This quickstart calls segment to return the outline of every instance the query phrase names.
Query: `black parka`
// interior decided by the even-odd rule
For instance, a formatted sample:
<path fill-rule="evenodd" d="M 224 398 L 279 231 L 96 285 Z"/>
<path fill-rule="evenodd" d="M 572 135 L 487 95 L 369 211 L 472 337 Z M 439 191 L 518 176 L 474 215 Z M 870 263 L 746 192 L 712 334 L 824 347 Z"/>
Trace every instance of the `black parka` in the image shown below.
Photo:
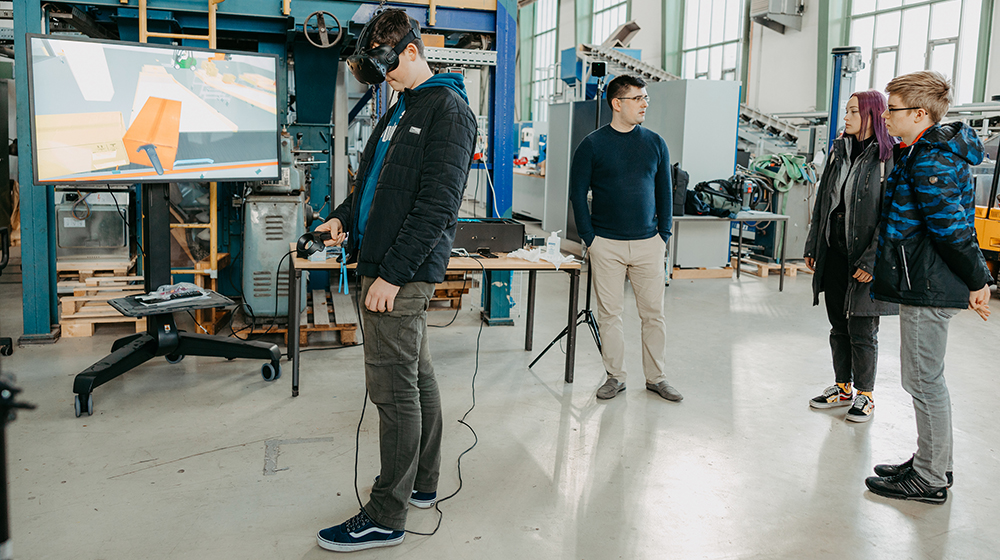
<path fill-rule="evenodd" d="M 411 282 L 440 283 L 444 279 L 456 230 L 457 216 L 471 164 L 477 129 L 476 119 L 468 104 L 458 93 L 445 86 L 404 90 L 405 111 L 396 128 L 381 168 L 362 245 L 358 251 L 356 235 L 349 235 L 347 247 L 350 262 L 358 262 L 357 272 L 363 276 L 380 277 L 396 287 Z M 346 231 L 356 228 L 359 200 L 376 146 L 396 108 L 395 103 L 374 128 L 361 157 L 353 193 L 327 217 L 338 218 Z"/>
<path fill-rule="evenodd" d="M 818 188 L 813 210 L 813 216 L 806 242 L 804 256 L 815 259 L 815 273 L 813 277 L 814 306 L 819 304 L 819 293 L 824 291 L 823 279 L 829 241 L 830 219 L 834 209 L 839 205 L 842 189 L 847 189 L 844 193 L 848 260 L 854 267 L 870 274 L 874 273 L 882 202 L 885 190 L 884 178 L 888 176 L 893 167 L 892 159 L 883 163 L 879 158 L 879 146 L 876 140 L 870 143 L 852 165 L 850 151 L 853 147 L 849 138 L 842 137 L 835 141 Z M 876 316 L 898 314 L 898 305 L 873 300 L 871 296 L 871 282 L 865 283 L 852 278 L 855 271 L 851 270 L 844 310 L 845 316 Z"/>

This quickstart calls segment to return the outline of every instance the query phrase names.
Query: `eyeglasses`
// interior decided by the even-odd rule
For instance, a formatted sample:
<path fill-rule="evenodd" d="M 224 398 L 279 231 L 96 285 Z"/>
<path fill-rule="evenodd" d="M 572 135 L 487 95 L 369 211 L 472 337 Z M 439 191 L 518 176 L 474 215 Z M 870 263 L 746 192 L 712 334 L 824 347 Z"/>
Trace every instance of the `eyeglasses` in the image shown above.
<path fill-rule="evenodd" d="M 898 111 L 909 110 L 918 110 L 923 108 L 921 107 L 910 107 L 908 108 L 887 108 L 887 111 L 890 113 Z"/>
<path fill-rule="evenodd" d="M 646 96 L 621 97 L 617 98 L 617 99 L 637 101 L 643 101 L 647 103 L 649 102 L 650 98 L 647 94 Z"/>

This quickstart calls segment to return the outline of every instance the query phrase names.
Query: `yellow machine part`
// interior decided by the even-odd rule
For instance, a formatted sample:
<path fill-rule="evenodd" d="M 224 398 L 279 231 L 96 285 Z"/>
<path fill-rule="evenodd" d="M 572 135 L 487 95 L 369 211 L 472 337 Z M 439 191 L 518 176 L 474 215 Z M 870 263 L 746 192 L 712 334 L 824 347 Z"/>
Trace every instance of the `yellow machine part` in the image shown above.
<path fill-rule="evenodd" d="M 983 206 L 976 206 L 975 227 L 978 241 L 981 250 L 995 253 L 1000 252 L 1000 208 L 993 208 L 989 214 L 989 218 L 987 218 L 987 209 Z M 993 277 L 997 279 L 1000 272 L 1000 262 L 992 260 L 987 256 L 987 264 Z"/>
<path fill-rule="evenodd" d="M 991 251 L 1000 251 L 1000 208 L 993 208 L 990 212 L 989 218 L 986 217 L 986 207 L 982 206 L 976 206 L 975 225 L 977 236 L 981 249 Z"/>

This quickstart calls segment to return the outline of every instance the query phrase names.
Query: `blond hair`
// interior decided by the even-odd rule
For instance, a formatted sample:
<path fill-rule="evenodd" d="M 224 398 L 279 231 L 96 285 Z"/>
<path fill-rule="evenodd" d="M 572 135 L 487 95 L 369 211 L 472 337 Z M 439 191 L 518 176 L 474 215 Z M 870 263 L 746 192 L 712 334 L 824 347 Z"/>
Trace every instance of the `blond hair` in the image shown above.
<path fill-rule="evenodd" d="M 952 102 L 952 85 L 943 75 L 935 71 L 926 70 L 906 74 L 895 78 L 888 83 L 886 90 L 889 94 L 898 96 L 906 106 L 923 108 L 935 123 L 940 122 L 947 112 Z"/>

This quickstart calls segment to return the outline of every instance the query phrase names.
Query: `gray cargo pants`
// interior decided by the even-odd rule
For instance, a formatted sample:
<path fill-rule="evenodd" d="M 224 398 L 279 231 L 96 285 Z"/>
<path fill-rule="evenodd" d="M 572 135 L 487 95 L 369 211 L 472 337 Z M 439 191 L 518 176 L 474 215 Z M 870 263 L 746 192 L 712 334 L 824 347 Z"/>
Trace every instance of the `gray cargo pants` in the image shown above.
<path fill-rule="evenodd" d="M 371 400 L 378 408 L 379 420 L 381 469 L 378 481 L 373 485 L 370 500 L 363 508 L 377 524 L 395 530 L 404 530 L 411 491 L 436 492 L 439 476 L 442 424 L 441 401 L 431 359 L 427 336 L 426 310 L 434 290 L 434 284 L 418 282 L 408 283 L 401 287 L 394 300 L 393 311 L 380 313 L 369 311 L 363 303 L 375 278 L 363 277 L 360 295 L 365 361 L 366 384 Z"/>

